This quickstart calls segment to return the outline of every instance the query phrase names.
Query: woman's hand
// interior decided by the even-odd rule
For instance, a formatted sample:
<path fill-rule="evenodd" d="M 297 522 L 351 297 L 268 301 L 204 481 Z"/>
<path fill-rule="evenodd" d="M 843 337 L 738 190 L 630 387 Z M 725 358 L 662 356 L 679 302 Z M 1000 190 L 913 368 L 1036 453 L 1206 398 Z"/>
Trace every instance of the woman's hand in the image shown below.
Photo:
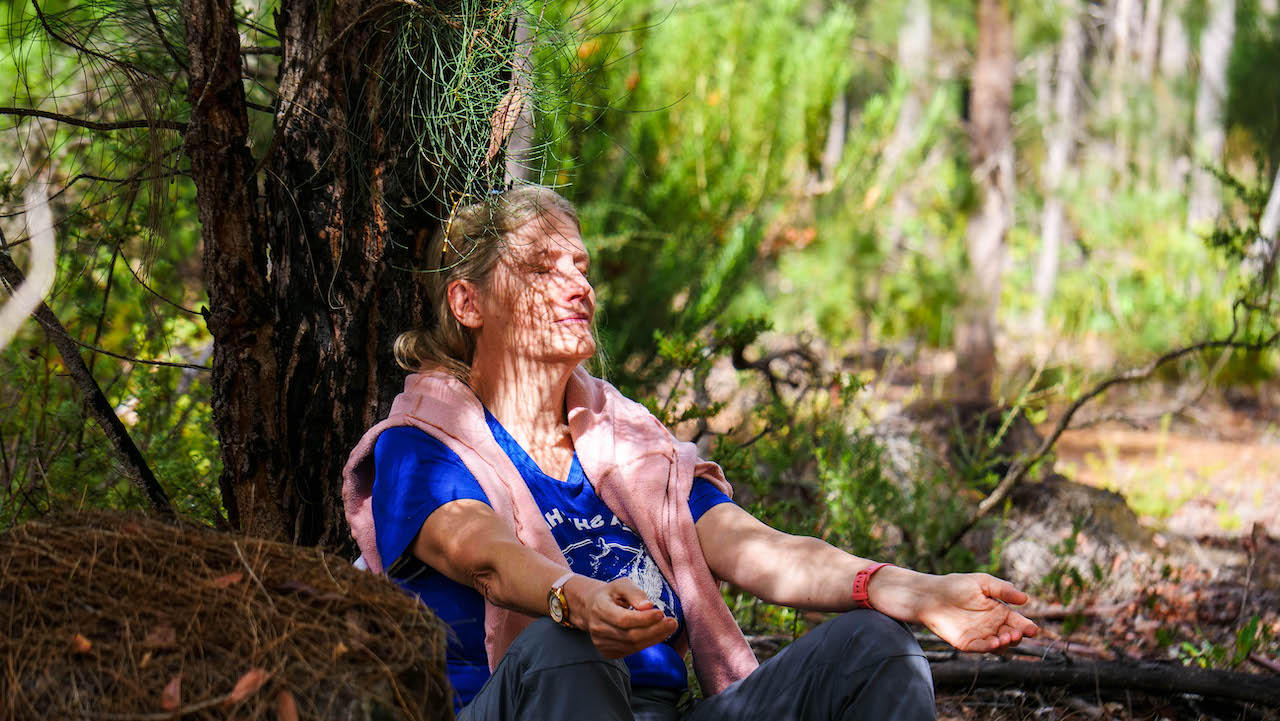
<path fill-rule="evenodd" d="M 897 569 L 885 568 L 873 576 L 868 588 L 872 605 L 879 608 L 879 601 L 889 605 L 897 603 L 910 609 L 907 620 L 921 623 L 960 651 L 989 652 L 1013 644 L 1038 632 L 1037 625 L 1005 604 L 1022 605 L 1029 597 L 1009 583 L 984 573 L 956 574 L 932 576 Z"/>
<path fill-rule="evenodd" d="M 606 584 L 580 575 L 567 582 L 563 590 L 570 599 L 570 622 L 577 627 L 588 632 L 596 647 L 605 658 L 618 658 L 626 656 L 663 641 L 676 631 L 678 621 L 663 614 L 634 582 L 627 578 L 621 578 Z"/>

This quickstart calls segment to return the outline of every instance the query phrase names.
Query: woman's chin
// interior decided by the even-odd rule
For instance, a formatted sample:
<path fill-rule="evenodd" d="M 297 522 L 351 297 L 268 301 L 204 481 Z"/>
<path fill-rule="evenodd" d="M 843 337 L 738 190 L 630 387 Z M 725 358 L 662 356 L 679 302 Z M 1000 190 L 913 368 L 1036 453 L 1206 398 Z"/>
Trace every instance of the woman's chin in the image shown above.
<path fill-rule="evenodd" d="M 549 362 L 576 365 L 591 358 L 595 353 L 596 348 L 594 342 L 582 341 L 576 343 L 563 345 L 549 350 L 543 358 Z"/>

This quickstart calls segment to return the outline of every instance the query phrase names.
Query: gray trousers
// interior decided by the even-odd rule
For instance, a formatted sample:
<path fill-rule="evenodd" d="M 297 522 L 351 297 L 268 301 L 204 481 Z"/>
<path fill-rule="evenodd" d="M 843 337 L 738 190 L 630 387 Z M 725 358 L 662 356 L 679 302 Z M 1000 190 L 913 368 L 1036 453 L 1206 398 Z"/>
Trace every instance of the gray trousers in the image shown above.
<path fill-rule="evenodd" d="M 912 721 L 936 718 L 932 679 L 928 664 L 914 638 L 902 625 L 876 611 L 860 610 L 842 614 L 801 637 L 752 673 L 720 693 L 677 709 L 678 693 L 657 689 L 631 689 L 628 671 L 621 661 L 603 659 L 583 632 L 560 627 L 546 617 L 535 622 L 517 637 L 485 686 L 461 713 L 461 721 L 796 721 Z"/>

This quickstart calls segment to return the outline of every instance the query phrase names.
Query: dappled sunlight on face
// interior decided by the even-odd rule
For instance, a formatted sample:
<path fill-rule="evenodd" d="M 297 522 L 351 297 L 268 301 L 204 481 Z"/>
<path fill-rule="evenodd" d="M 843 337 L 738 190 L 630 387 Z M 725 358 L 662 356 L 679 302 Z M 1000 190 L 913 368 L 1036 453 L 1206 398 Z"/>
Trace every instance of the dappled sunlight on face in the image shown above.
<path fill-rule="evenodd" d="M 478 340 L 481 345 L 499 349 L 506 355 L 540 362 L 576 364 L 591 357 L 596 347 L 592 331 L 595 307 L 594 291 L 587 278 L 590 260 L 575 222 L 557 213 L 548 213 L 529 222 L 507 236 L 508 249 L 486 284 L 483 305 L 484 320 Z"/>

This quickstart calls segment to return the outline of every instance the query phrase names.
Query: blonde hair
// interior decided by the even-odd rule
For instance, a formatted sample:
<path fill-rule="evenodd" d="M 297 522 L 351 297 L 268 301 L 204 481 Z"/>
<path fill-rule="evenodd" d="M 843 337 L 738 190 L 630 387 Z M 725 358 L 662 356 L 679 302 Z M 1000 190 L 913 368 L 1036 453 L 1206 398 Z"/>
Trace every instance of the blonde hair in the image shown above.
<path fill-rule="evenodd" d="M 576 211 L 568 201 L 551 189 L 534 185 L 526 185 L 492 195 L 481 202 L 465 206 L 456 210 L 428 246 L 428 300 L 433 316 L 430 327 L 410 330 L 400 334 L 393 345 L 396 363 L 409 372 L 439 369 L 449 373 L 464 382 L 468 382 L 475 346 L 472 331 L 461 324 L 453 314 L 448 300 L 447 289 L 453 281 L 464 280 L 482 287 L 507 249 L 506 236 L 531 221 L 555 214 L 571 219 L 576 226 L 580 224 Z"/>

